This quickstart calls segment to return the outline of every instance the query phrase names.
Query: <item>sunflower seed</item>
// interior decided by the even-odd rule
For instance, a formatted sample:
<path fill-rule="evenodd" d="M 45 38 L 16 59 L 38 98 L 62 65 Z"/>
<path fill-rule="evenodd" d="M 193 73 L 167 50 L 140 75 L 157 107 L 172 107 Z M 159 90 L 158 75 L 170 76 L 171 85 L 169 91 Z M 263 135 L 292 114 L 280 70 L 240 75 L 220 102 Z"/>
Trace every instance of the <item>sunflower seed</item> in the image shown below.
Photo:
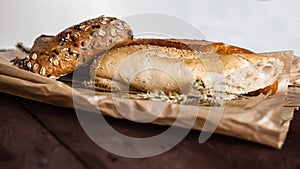
<path fill-rule="evenodd" d="M 99 30 L 98 34 L 100 34 L 98 35 L 104 37 L 106 33 L 104 30 Z"/>
<path fill-rule="evenodd" d="M 35 63 L 33 66 L 32 70 L 37 70 L 39 67 L 38 63 Z"/>
<path fill-rule="evenodd" d="M 117 35 L 116 29 L 111 29 L 111 33 L 110 31 L 111 36 L 116 37 L 114 36 L 118 36 Z"/>
<path fill-rule="evenodd" d="M 31 57 L 31 59 L 36 60 L 37 59 L 37 55 L 38 54 L 34 53 L 33 54 Z"/>
<path fill-rule="evenodd" d="M 41 67 L 39 74 L 43 76 L 46 74 L 46 69 L 43 67 Z"/>
<path fill-rule="evenodd" d="M 56 60 L 53 60 L 53 64 L 54 66 L 58 66 L 59 64 L 58 60 L 54 59 Z"/>
<path fill-rule="evenodd" d="M 124 27 L 121 21 L 117 20 L 114 22 L 113 23 L 117 29 L 118 29 L 122 30 Z"/>
<path fill-rule="evenodd" d="M 102 22 L 100 23 L 104 25 L 107 24 L 107 21 L 103 20 L 104 21 L 100 21 Z"/>

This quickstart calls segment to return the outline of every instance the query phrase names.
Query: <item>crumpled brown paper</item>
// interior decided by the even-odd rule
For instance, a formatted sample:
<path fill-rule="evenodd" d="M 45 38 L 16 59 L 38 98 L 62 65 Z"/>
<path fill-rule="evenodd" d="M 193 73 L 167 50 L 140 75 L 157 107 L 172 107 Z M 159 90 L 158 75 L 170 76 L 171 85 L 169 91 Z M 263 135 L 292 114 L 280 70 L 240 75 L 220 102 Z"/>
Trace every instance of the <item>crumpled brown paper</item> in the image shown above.
<path fill-rule="evenodd" d="M 95 92 L 91 90 L 79 88 L 73 88 L 61 82 L 43 77 L 20 69 L 10 65 L 8 60 L 25 55 L 16 51 L 10 51 L 6 52 L 0 52 L 0 92 L 6 93 L 38 101 L 64 107 L 73 108 L 75 104 L 77 108 L 93 112 L 97 106 L 102 114 L 118 118 L 125 119 L 124 115 L 131 120 L 139 120 L 144 117 L 133 113 L 133 109 L 137 108 L 147 115 L 146 117 L 151 117 L 156 118 L 152 123 L 163 125 L 172 125 L 176 119 L 176 125 L 183 127 L 189 127 L 192 120 L 196 115 L 196 120 L 193 124 L 192 129 L 201 130 L 205 122 L 210 123 L 207 118 L 212 108 L 208 106 L 198 106 L 198 114 L 192 113 L 195 106 L 189 105 L 185 105 L 183 110 L 181 105 L 162 102 L 154 102 L 158 105 L 164 104 L 164 110 L 158 109 L 159 106 L 152 106 L 149 110 L 149 102 L 144 100 L 132 100 L 121 98 L 115 99 L 111 93 Z M 293 117 L 293 113 L 294 109 L 300 106 L 300 90 L 299 85 L 300 59 L 296 57 L 292 60 L 294 52 L 288 51 L 282 52 L 275 52 L 267 54 L 284 59 L 286 63 L 285 71 L 279 79 L 279 84 L 280 90 L 276 95 L 265 97 L 267 96 L 261 95 L 242 100 L 226 101 L 222 117 L 216 129 L 216 133 L 232 136 L 266 145 L 280 149 L 283 144 L 290 125 L 290 121 Z M 181 109 L 183 114 L 179 120 L 177 118 Z M 122 107 L 122 114 L 115 108 Z M 289 78 L 290 70 L 292 76 Z M 290 82 L 290 88 L 287 87 Z"/>

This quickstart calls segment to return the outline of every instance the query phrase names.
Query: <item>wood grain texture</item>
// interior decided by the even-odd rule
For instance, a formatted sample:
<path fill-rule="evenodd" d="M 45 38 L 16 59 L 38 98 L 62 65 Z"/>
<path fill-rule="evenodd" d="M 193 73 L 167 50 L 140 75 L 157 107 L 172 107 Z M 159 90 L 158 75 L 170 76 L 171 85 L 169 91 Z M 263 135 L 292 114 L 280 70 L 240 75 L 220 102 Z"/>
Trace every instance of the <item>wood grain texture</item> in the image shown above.
<path fill-rule="evenodd" d="M 27 113 L 19 103 L 17 103 L 13 96 L 7 95 L 0 93 L 0 125 L 1 123 L 0 132 L 0 169 L 30 169 L 41 168 L 54 169 L 65 168 L 82 169 L 86 168 L 77 160 L 73 154 L 72 154 L 33 118 Z"/>
<path fill-rule="evenodd" d="M 300 167 L 300 150 L 298 143 L 300 140 L 300 112 L 295 112 L 295 118 L 292 120 L 291 129 L 288 134 L 286 142 L 282 150 L 278 150 L 261 145 L 230 137 L 215 134 L 206 142 L 202 144 L 198 144 L 199 131 L 192 131 L 176 146 L 169 151 L 160 155 L 148 158 L 138 159 L 125 158 L 109 153 L 98 146 L 85 134 L 78 121 L 74 110 L 53 106 L 19 98 L 18 101 L 22 104 L 51 131 L 66 145 L 76 153 L 79 157 L 93 168 L 120 168 L 126 169 L 145 168 L 179 169 L 184 168 L 192 169 L 195 168 L 205 168 L 209 169 L 228 168 L 233 169 L 238 168 L 251 169 L 255 168 L 274 169 L 296 169 Z M 146 137 L 155 135 L 167 129 L 167 127 L 150 124 L 142 124 L 106 117 L 106 120 L 118 131 L 127 135 L 137 137 Z M 92 115 L 89 118 L 91 125 L 98 123 Z"/>

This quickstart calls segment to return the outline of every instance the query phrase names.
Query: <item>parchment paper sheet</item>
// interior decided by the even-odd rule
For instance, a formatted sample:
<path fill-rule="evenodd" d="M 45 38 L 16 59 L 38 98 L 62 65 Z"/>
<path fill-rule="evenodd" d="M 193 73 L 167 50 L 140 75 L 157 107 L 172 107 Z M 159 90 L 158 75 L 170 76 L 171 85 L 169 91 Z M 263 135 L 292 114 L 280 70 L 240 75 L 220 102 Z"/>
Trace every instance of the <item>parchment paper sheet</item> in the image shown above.
<path fill-rule="evenodd" d="M 222 134 L 236 137 L 266 145 L 280 149 L 282 146 L 289 128 L 290 122 L 293 117 L 294 109 L 300 107 L 300 59 L 294 56 L 292 51 L 267 53 L 269 54 L 284 59 L 286 63 L 285 71 L 279 79 L 280 91 L 275 95 L 267 97 L 263 95 L 252 97 L 248 99 L 231 101 L 226 102 L 221 120 L 215 132 Z M 132 114 L 134 107 L 142 110 L 149 116 L 156 117 L 161 110 L 153 108 L 149 109 L 149 102 L 144 100 L 136 100 L 120 99 L 116 102 L 113 98 L 111 93 L 95 92 L 91 90 L 79 88 L 73 88 L 61 82 L 43 77 L 20 69 L 10 65 L 9 60 L 17 56 L 21 57 L 25 55 L 17 51 L 9 51 L 5 52 L 0 52 L 0 92 L 6 93 L 38 101 L 64 107 L 73 108 L 75 104 L 77 108 L 89 111 L 95 110 L 94 108 L 98 106 L 102 114 L 118 118 L 126 118 L 117 111 L 116 107 L 120 106 L 125 113 L 130 116 L 130 120 L 139 120 L 140 116 Z M 166 107 L 163 112 L 152 123 L 163 125 L 172 125 L 178 116 L 179 111 L 182 110 L 183 117 L 179 119 L 177 125 L 183 127 L 188 127 L 190 122 L 195 115 L 192 111 L 195 107 L 191 105 L 185 105 L 183 110 L 181 105 L 162 102 L 156 102 L 156 104 L 162 104 Z M 199 106 L 199 111 L 196 115 L 196 119 L 192 129 L 201 130 L 205 122 L 210 123 L 207 119 L 208 113 L 213 113 L 210 106 Z"/>

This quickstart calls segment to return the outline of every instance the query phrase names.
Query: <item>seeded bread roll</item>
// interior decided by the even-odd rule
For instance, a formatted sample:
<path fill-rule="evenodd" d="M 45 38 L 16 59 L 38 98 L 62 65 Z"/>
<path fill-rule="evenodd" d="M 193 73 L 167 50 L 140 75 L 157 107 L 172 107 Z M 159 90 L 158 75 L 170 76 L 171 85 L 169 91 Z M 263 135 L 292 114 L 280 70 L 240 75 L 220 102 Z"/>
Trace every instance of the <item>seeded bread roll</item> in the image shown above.
<path fill-rule="evenodd" d="M 55 36 L 50 36 L 42 35 L 36 39 L 28 57 L 27 57 L 23 63 L 23 68 L 47 77 L 56 78 L 72 72 L 76 66 L 79 66 L 86 63 L 92 59 L 97 55 L 100 55 L 115 46 L 132 40 L 132 31 L 126 23 L 116 18 L 100 16 L 100 17 L 86 21 L 68 28 Z"/>
<path fill-rule="evenodd" d="M 271 92 L 274 93 L 277 89 L 277 79 L 283 68 L 283 62 L 276 58 L 256 54 L 248 50 L 241 48 L 224 44 L 205 41 L 182 40 L 168 39 L 170 40 L 152 39 L 137 39 L 129 45 L 110 50 L 106 55 L 94 61 L 90 70 L 91 77 L 95 80 L 96 84 L 109 88 L 118 88 L 130 83 L 130 87 L 140 91 L 146 92 L 156 90 L 160 90 L 165 92 L 188 93 L 183 87 L 188 86 L 187 89 L 207 90 L 226 90 L 227 93 L 236 94 L 248 94 L 252 92 L 259 91 L 265 93 Z M 215 75 L 219 75 L 225 79 L 219 81 L 215 79 Z M 218 89 L 217 83 L 224 85 L 225 89 Z M 112 80 L 115 82 L 116 86 L 112 86 Z"/>

